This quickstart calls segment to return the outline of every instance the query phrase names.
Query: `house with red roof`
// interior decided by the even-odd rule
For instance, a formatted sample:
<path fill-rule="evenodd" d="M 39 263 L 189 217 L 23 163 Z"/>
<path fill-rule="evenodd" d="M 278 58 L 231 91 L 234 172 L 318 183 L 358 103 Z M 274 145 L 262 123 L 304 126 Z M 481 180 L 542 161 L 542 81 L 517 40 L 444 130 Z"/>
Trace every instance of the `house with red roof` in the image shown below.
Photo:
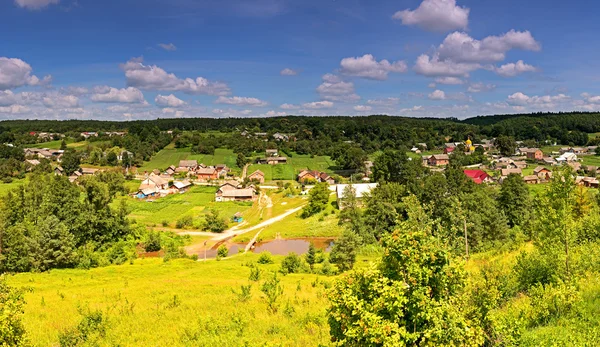
<path fill-rule="evenodd" d="M 485 171 L 481 170 L 464 170 L 465 175 L 472 179 L 476 184 L 487 183 L 492 182 L 492 177 L 488 175 Z"/>

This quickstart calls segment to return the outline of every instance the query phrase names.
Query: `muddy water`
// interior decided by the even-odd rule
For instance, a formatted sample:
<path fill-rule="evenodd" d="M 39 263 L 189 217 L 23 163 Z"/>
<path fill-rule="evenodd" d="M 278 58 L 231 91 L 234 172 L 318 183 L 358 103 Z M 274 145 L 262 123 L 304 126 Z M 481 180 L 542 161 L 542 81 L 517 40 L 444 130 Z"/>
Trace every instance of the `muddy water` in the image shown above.
<path fill-rule="evenodd" d="M 257 243 L 254 246 L 251 251 L 255 253 L 259 253 L 264 251 L 268 251 L 274 255 L 286 255 L 291 252 L 294 252 L 299 255 L 307 253 L 311 241 L 315 246 L 317 248 L 329 252 L 331 249 L 334 240 L 330 238 L 304 238 L 300 239 L 280 239 Z M 246 243 L 227 243 L 230 255 L 238 253 L 240 250 L 244 250 L 247 245 Z M 208 250 L 206 254 L 207 258 L 212 258 L 216 257 L 217 247 Z M 204 256 L 204 252 L 201 252 L 200 257 Z"/>

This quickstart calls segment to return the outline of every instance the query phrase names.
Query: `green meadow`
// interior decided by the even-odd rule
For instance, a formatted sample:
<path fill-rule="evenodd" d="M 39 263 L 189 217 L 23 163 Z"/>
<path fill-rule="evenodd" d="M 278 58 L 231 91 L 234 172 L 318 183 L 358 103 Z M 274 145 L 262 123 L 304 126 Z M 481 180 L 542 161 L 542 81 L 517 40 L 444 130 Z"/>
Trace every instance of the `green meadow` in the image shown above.
<path fill-rule="evenodd" d="M 44 273 L 25 273 L 12 276 L 8 279 L 10 285 L 27 289 L 24 322 L 28 335 L 34 346 L 55 346 L 59 344 L 59 336 L 77 327 L 85 316 L 94 313 L 102 315 L 101 330 L 104 336 L 100 337 L 89 332 L 88 343 L 98 346 L 138 346 L 142 345 L 163 346 L 263 346 L 265 341 L 278 346 L 312 346 L 328 343 L 329 338 L 326 314 L 327 303 L 326 292 L 333 278 L 311 274 L 278 275 L 284 293 L 275 301 L 276 311 L 270 311 L 260 287 L 279 268 L 282 257 L 274 257 L 275 264 L 258 266 L 262 272 L 259 283 L 249 281 L 250 268 L 244 265 L 257 262 L 258 255 L 249 253 L 217 261 L 197 262 L 190 260 L 177 260 L 166 262 L 158 258 L 139 259 L 130 264 L 86 270 L 54 270 Z M 240 298 L 241 286 L 251 284 L 249 298 Z"/>
<path fill-rule="evenodd" d="M 155 169 L 165 169 L 171 165 L 177 166 L 180 160 L 196 160 L 200 163 L 207 165 L 225 164 L 232 169 L 237 169 L 236 160 L 237 156 L 231 150 L 220 148 L 216 149 L 214 155 L 192 154 L 190 148 L 175 148 L 172 144 L 155 154 L 149 162 L 145 162 L 137 171 L 151 171 Z"/>

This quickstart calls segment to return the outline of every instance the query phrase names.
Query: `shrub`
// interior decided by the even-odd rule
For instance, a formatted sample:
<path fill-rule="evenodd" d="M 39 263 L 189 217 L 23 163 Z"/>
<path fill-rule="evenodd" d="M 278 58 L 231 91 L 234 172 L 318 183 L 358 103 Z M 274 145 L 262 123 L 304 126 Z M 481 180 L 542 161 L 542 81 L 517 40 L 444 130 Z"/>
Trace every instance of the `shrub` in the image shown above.
<path fill-rule="evenodd" d="M 267 251 L 262 251 L 264 252 L 261 252 L 257 261 L 260 264 L 273 264 L 274 262 L 273 258 L 271 253 Z"/>
<path fill-rule="evenodd" d="M 258 282 L 260 279 L 261 275 L 261 271 L 256 265 L 252 265 L 250 268 L 251 271 L 249 276 L 249 280 L 251 281 Z"/>
<path fill-rule="evenodd" d="M 14 289 L 6 285 L 4 278 L 0 277 L 0 346 L 27 346 L 26 333 L 22 321 L 24 300 L 22 292 Z"/>
<path fill-rule="evenodd" d="M 562 283 L 547 286 L 537 285 L 533 286 L 530 290 L 531 303 L 530 324 L 533 327 L 547 324 L 552 320 L 568 316 L 576 310 L 577 306 L 582 300 L 576 288 L 572 286 Z"/>
<path fill-rule="evenodd" d="M 144 243 L 144 247 L 146 252 L 156 252 L 160 250 L 161 248 L 161 237 L 159 232 L 155 231 L 150 231 L 147 235 L 146 239 Z"/>
<path fill-rule="evenodd" d="M 335 270 L 329 261 L 327 259 L 323 261 L 320 273 L 327 276 L 336 274 L 335 273 Z"/>
<path fill-rule="evenodd" d="M 221 218 L 218 211 L 214 209 L 212 209 L 208 215 L 207 214 L 204 229 L 216 233 L 220 233 L 227 229 L 228 225 L 225 219 Z"/>
<path fill-rule="evenodd" d="M 164 219 L 161 223 L 163 227 L 168 227 L 169 225 L 169 221 L 165 220 Z"/>
<path fill-rule="evenodd" d="M 228 249 L 225 245 L 222 245 L 218 247 L 217 252 L 217 259 L 219 259 L 227 257 L 228 255 L 229 250 Z"/>
<path fill-rule="evenodd" d="M 280 270 L 281 273 L 286 274 L 294 273 L 298 272 L 302 265 L 302 261 L 300 257 L 295 253 L 294 252 L 290 252 L 284 259 L 282 262 Z"/>
<path fill-rule="evenodd" d="M 241 285 L 241 287 L 240 292 L 236 292 L 233 288 L 232 291 L 236 296 L 238 300 L 238 301 L 243 302 L 250 300 L 251 296 L 251 284 L 247 285 Z"/>
<path fill-rule="evenodd" d="M 273 277 L 266 280 L 262 285 L 261 290 L 264 294 L 264 298 L 267 302 L 268 308 L 271 313 L 276 313 L 278 308 L 277 300 L 283 293 L 283 289 L 280 284 L 280 280 L 277 276 L 277 273 L 273 273 Z"/>
<path fill-rule="evenodd" d="M 527 290 L 534 285 L 539 284 L 544 285 L 553 283 L 557 274 L 558 263 L 557 265 L 556 259 L 550 256 L 545 256 L 538 251 L 534 251 L 530 253 L 521 253 L 518 257 L 514 269 L 516 273 L 519 286 L 521 290 Z"/>
<path fill-rule="evenodd" d="M 185 228 L 193 225 L 193 218 L 190 216 L 183 216 L 178 219 L 176 223 L 176 227 L 179 229 Z"/>

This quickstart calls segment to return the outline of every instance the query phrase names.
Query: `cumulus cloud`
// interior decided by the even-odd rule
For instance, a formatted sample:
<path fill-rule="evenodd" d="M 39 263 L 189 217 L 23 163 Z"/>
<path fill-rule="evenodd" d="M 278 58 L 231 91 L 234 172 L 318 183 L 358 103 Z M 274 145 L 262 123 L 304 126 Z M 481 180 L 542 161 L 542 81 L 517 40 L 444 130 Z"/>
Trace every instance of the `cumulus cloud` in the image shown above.
<path fill-rule="evenodd" d="M 444 91 L 440 90 L 436 90 L 434 91 L 428 95 L 428 98 L 431 100 L 444 100 L 446 99 L 446 95 Z"/>
<path fill-rule="evenodd" d="M 120 65 L 125 73 L 126 81 L 129 86 L 136 87 L 145 90 L 178 91 L 188 94 L 202 94 L 222 96 L 230 94 L 230 90 L 226 83 L 211 81 L 203 77 L 179 79 L 174 73 L 168 73 L 163 69 L 155 65 L 143 65 L 143 58 L 133 58 L 126 63 Z"/>
<path fill-rule="evenodd" d="M 232 97 L 227 97 L 221 96 L 214 102 L 220 104 L 227 104 L 232 105 L 243 106 L 262 107 L 268 105 L 267 102 L 256 98 L 248 97 L 240 97 L 236 96 Z"/>
<path fill-rule="evenodd" d="M 48 6 L 51 4 L 58 4 L 60 0 L 15 0 L 15 4 L 21 8 L 25 8 L 31 10 L 39 10 Z"/>
<path fill-rule="evenodd" d="M 0 91 L 0 106 L 8 106 L 19 103 L 18 102 L 18 97 L 12 91 L 8 90 L 6 91 Z"/>
<path fill-rule="evenodd" d="M 470 72 L 474 71 L 483 67 L 479 64 L 471 63 L 457 63 L 447 60 L 440 60 L 437 54 L 432 57 L 428 55 L 424 54 L 417 58 L 414 68 L 415 72 L 422 75 L 432 77 L 440 76 L 453 77 L 468 77 Z"/>
<path fill-rule="evenodd" d="M 48 95 L 43 98 L 43 104 L 47 107 L 55 109 L 60 109 L 75 108 L 79 107 L 79 97 L 72 95 L 63 95 L 58 94 L 54 95 Z"/>
<path fill-rule="evenodd" d="M 49 83 L 51 80 L 51 76 L 47 76 L 40 80 L 39 78 L 32 74 L 32 69 L 30 65 L 22 60 L 17 58 L 0 57 L 0 90 L 12 89 L 23 86 L 35 86 Z"/>
<path fill-rule="evenodd" d="M 400 98 L 391 97 L 386 98 L 372 99 L 371 99 L 366 102 L 370 105 L 381 106 L 391 106 L 396 105 L 400 102 Z"/>
<path fill-rule="evenodd" d="M 144 103 L 146 102 L 142 93 L 138 88 L 131 87 L 120 89 L 115 88 L 107 86 L 101 86 L 94 88 L 94 93 L 91 97 L 91 101 L 106 103 Z"/>
<path fill-rule="evenodd" d="M 158 46 L 163 49 L 167 51 L 176 51 L 177 49 L 177 47 L 172 43 L 159 43 Z"/>
<path fill-rule="evenodd" d="M 455 77 L 440 77 L 435 79 L 435 82 L 440 84 L 451 85 L 459 85 L 464 84 L 464 81 L 459 78 Z"/>
<path fill-rule="evenodd" d="M 588 93 L 582 93 L 581 96 L 586 102 L 595 104 L 600 103 L 600 96 L 594 96 Z"/>
<path fill-rule="evenodd" d="M 521 92 L 516 92 L 515 94 L 509 95 L 507 99 L 507 103 L 514 106 L 524 106 L 528 105 L 541 106 L 551 107 L 556 103 L 562 102 L 570 100 L 570 97 L 564 94 L 560 94 L 552 96 L 548 95 L 540 96 L 529 96 Z"/>
<path fill-rule="evenodd" d="M 28 107 L 20 105 L 10 105 L 12 106 L 0 107 L 0 114 L 20 114 L 29 112 L 30 110 Z"/>
<path fill-rule="evenodd" d="M 276 117 L 285 116 L 288 114 L 285 112 L 277 112 L 273 110 L 271 110 L 263 114 L 260 115 L 263 117 Z"/>
<path fill-rule="evenodd" d="M 513 49 L 518 49 L 530 51 L 539 51 L 541 48 L 541 44 L 535 40 L 529 31 L 518 31 L 512 30 L 502 35 L 485 37 L 483 40 L 477 40 L 463 32 L 455 32 L 448 35 L 444 40 L 437 50 L 441 59 L 448 59 L 454 62 L 463 63 L 474 63 L 493 62 L 504 61 L 507 52 Z"/>
<path fill-rule="evenodd" d="M 164 96 L 159 94 L 155 98 L 155 102 L 157 106 L 164 107 L 175 108 L 180 107 L 186 105 L 186 102 L 176 97 L 175 95 L 171 94 L 167 96 Z"/>
<path fill-rule="evenodd" d="M 470 9 L 465 7 L 458 6 L 455 0 L 424 0 L 416 10 L 405 10 L 396 12 L 391 18 L 401 20 L 403 25 L 411 26 L 415 25 L 429 31 L 440 32 L 445 32 L 457 29 L 466 29 L 468 25 L 468 20 Z"/>
<path fill-rule="evenodd" d="M 62 88 L 61 87 L 61 91 L 65 94 L 74 95 L 79 96 L 84 95 L 89 93 L 89 91 L 86 87 L 68 86 L 70 87 Z"/>
<path fill-rule="evenodd" d="M 305 103 L 302 105 L 304 108 L 311 109 L 322 109 L 329 108 L 333 107 L 334 104 L 330 101 L 317 101 L 319 102 L 315 102 Z"/>
<path fill-rule="evenodd" d="M 281 109 L 292 110 L 298 109 L 299 107 L 298 105 L 290 104 L 286 103 L 281 105 L 280 106 Z"/>
<path fill-rule="evenodd" d="M 471 83 L 468 87 L 467 91 L 473 93 L 486 92 L 494 90 L 497 86 L 493 84 L 486 84 L 481 82 L 477 82 L 475 83 Z"/>
<path fill-rule="evenodd" d="M 354 102 L 361 98 L 354 92 L 354 84 L 351 82 L 344 81 L 338 76 L 331 74 L 326 74 L 322 76 L 323 83 L 317 87 L 317 91 L 320 95 L 322 99 L 331 101 Z"/>
<path fill-rule="evenodd" d="M 401 73 L 407 71 L 407 64 L 403 61 L 398 61 L 390 63 L 388 60 L 382 60 L 378 62 L 372 54 L 366 54 L 361 57 L 350 57 L 342 59 L 340 72 L 346 75 L 360 77 L 377 80 L 386 80 L 390 72 Z"/>
<path fill-rule="evenodd" d="M 499 67 L 497 67 L 493 70 L 499 75 L 505 77 L 513 77 L 526 72 L 535 72 L 539 69 L 531 65 L 524 63 L 522 59 L 516 62 L 518 63 L 511 63 L 505 64 Z"/>
<path fill-rule="evenodd" d="M 533 37 L 529 31 L 520 32 L 512 30 L 500 36 L 489 36 L 481 40 L 474 39 L 464 32 L 456 32 L 449 34 L 435 51 L 431 54 L 423 54 L 417 58 L 414 69 L 419 74 L 432 77 L 468 77 L 471 72 L 483 68 L 495 70 L 489 63 L 503 61 L 507 52 L 513 49 L 518 49 L 532 51 L 539 51 L 542 47 Z M 510 73 L 509 63 L 502 72 Z"/>
<path fill-rule="evenodd" d="M 289 69 L 291 68 L 286 68 L 280 71 L 280 75 L 285 76 L 294 76 L 298 75 L 299 72 L 297 70 Z"/>
<path fill-rule="evenodd" d="M 357 105 L 353 107 L 355 111 L 362 112 L 367 112 L 372 110 L 372 107 L 367 105 Z"/>

